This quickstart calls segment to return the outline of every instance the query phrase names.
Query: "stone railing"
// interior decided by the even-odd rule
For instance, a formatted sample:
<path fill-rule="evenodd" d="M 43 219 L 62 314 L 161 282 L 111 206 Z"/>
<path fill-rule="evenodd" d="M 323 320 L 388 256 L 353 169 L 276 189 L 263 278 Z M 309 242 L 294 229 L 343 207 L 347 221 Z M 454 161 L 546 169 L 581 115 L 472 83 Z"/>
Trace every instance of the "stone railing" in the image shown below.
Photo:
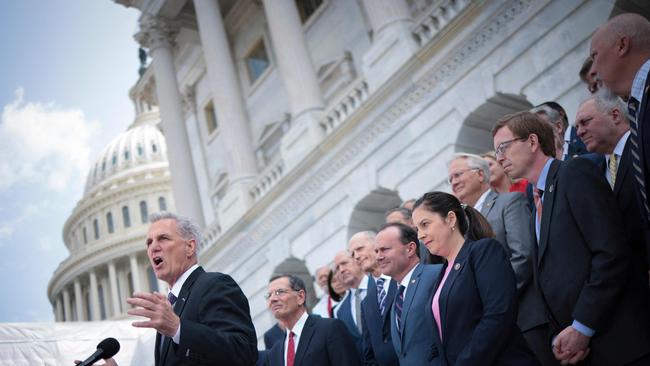
<path fill-rule="evenodd" d="M 208 248 L 217 241 L 221 234 L 221 228 L 219 224 L 218 220 L 214 220 L 212 224 L 204 230 L 202 240 L 199 242 L 197 252 L 201 253 Z"/>
<path fill-rule="evenodd" d="M 342 94 L 342 96 L 339 100 L 332 103 L 332 107 L 327 110 L 324 117 L 320 122 L 322 128 L 326 135 L 328 135 L 344 122 L 355 110 L 359 108 L 368 97 L 368 84 L 363 80 L 359 80 L 351 84 L 346 93 Z"/>
<path fill-rule="evenodd" d="M 415 20 L 414 24 L 411 29 L 419 45 L 422 46 L 431 40 L 438 34 L 464 10 L 471 4 L 471 0 L 439 0 L 435 1 L 426 1 L 425 3 L 430 3 L 427 8 L 420 13 Z M 421 3 L 421 1 L 415 3 Z"/>
<path fill-rule="evenodd" d="M 258 179 L 253 186 L 250 191 L 254 201 L 258 201 L 262 197 L 269 191 L 283 178 L 285 171 L 285 167 L 283 159 L 279 157 L 262 171 Z"/>

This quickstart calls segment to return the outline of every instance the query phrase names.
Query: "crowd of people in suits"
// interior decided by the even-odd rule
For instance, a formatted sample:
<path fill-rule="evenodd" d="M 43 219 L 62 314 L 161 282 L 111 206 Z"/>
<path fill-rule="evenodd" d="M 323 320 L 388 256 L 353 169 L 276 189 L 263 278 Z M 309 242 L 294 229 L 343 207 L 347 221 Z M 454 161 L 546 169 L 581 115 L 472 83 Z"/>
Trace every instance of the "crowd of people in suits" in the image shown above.
<path fill-rule="evenodd" d="M 621 14 L 609 20 L 593 34 L 589 56 L 579 73 L 589 92 L 579 107 L 572 126 L 564 109 L 557 102 L 546 102 L 530 110 L 507 115 L 496 121 L 492 133 L 494 151 L 479 155 L 458 152 L 448 163 L 448 181 L 452 193 L 429 192 L 386 213 L 386 223 L 376 230 L 353 234 L 345 250 L 335 254 L 331 265 L 318 269 L 314 277 L 324 294 L 310 314 L 306 306 L 306 285 L 292 273 L 273 277 L 268 284 L 267 305 L 279 323 L 265 334 L 267 350 L 261 352 L 257 364 L 274 366 L 315 365 L 604 365 L 650 365 L 650 188 L 650 95 L 650 21 L 637 14 Z"/>

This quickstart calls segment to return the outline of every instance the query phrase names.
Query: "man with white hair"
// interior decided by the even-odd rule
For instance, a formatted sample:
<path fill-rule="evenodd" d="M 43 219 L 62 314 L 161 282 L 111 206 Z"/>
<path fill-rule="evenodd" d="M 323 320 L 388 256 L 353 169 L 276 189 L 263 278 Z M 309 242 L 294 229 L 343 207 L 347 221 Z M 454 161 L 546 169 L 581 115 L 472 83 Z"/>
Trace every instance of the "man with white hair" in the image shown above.
<path fill-rule="evenodd" d="M 632 167 L 637 187 L 637 202 L 643 213 L 645 228 L 650 227 L 650 181 L 648 180 L 650 171 L 650 98 L 649 93 L 650 79 L 650 21 L 639 14 L 626 13 L 614 17 L 596 31 L 592 38 L 590 53 L 593 62 L 590 73 L 596 75 L 602 82 L 604 86 L 610 89 L 617 95 L 628 100 L 627 108 L 630 116 Z"/>
<path fill-rule="evenodd" d="M 543 325 L 547 323 L 544 311 L 542 299 L 532 283 L 532 268 L 533 234 L 529 223 L 531 215 L 525 196 L 521 192 L 498 193 L 490 189 L 490 172 L 488 162 L 477 155 L 466 153 L 458 153 L 453 157 L 448 166 L 449 182 L 453 192 L 460 202 L 473 207 L 485 217 L 492 227 L 498 241 L 502 243 L 509 256 L 517 281 L 518 298 L 519 302 L 518 325 L 531 348 L 540 360 L 549 360 L 543 364 L 549 364 L 554 361 L 549 349 Z"/>
<path fill-rule="evenodd" d="M 559 103 L 552 101 L 547 101 L 531 109 L 530 112 L 536 114 L 543 120 L 549 123 L 553 126 L 556 133 L 557 145 L 557 153 L 556 158 L 563 160 L 567 160 L 577 156 L 584 155 L 587 151 L 585 146 L 577 134 L 577 129 L 573 126 L 569 126 L 568 118 L 564 109 Z"/>

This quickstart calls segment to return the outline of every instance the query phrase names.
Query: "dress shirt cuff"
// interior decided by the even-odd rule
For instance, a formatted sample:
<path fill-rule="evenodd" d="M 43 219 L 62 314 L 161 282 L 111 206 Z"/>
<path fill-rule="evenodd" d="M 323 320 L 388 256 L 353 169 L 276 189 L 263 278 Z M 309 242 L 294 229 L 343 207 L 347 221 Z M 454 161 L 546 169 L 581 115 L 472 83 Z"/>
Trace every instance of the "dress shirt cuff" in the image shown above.
<path fill-rule="evenodd" d="M 180 323 L 179 321 L 179 325 L 177 330 L 175 334 L 172 338 L 172 340 L 175 344 L 179 344 L 180 342 L 180 338 L 181 328 Z"/>
<path fill-rule="evenodd" d="M 572 327 L 580 333 L 584 335 L 584 336 L 591 337 L 595 334 L 595 330 L 592 329 L 583 324 L 576 320 L 574 320 L 572 324 Z"/>

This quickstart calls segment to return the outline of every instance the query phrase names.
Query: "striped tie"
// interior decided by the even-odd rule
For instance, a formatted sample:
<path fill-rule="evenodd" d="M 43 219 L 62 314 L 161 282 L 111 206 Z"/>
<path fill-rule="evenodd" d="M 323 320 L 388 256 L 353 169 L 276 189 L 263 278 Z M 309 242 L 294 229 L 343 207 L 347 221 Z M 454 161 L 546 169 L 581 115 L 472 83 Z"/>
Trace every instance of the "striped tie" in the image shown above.
<path fill-rule="evenodd" d="M 639 105 L 639 101 L 632 97 L 629 98 L 628 105 L 628 110 L 630 118 L 630 132 L 631 152 L 633 160 L 632 165 L 635 178 L 640 195 L 642 205 L 645 213 L 648 220 L 650 220 L 650 209 L 646 195 L 645 183 L 645 179 L 642 167 L 643 165 L 641 160 L 640 137 L 638 134 L 637 113 Z"/>
<path fill-rule="evenodd" d="M 544 191 L 539 189 L 536 186 L 533 191 L 533 195 L 536 211 L 536 216 L 537 222 L 541 227 L 542 209 L 543 204 L 541 198 L 543 195 Z"/>
<path fill-rule="evenodd" d="M 398 294 L 395 300 L 395 308 L 396 320 L 397 328 L 400 336 L 401 338 L 401 318 L 404 299 L 404 296 L 405 286 L 401 285 L 400 284 Z"/>
<path fill-rule="evenodd" d="M 380 314 L 384 314 L 386 303 L 386 295 L 387 295 L 386 291 L 384 287 L 385 279 L 383 278 L 379 278 L 376 283 L 377 287 L 378 299 L 378 303 L 380 311 Z"/>

